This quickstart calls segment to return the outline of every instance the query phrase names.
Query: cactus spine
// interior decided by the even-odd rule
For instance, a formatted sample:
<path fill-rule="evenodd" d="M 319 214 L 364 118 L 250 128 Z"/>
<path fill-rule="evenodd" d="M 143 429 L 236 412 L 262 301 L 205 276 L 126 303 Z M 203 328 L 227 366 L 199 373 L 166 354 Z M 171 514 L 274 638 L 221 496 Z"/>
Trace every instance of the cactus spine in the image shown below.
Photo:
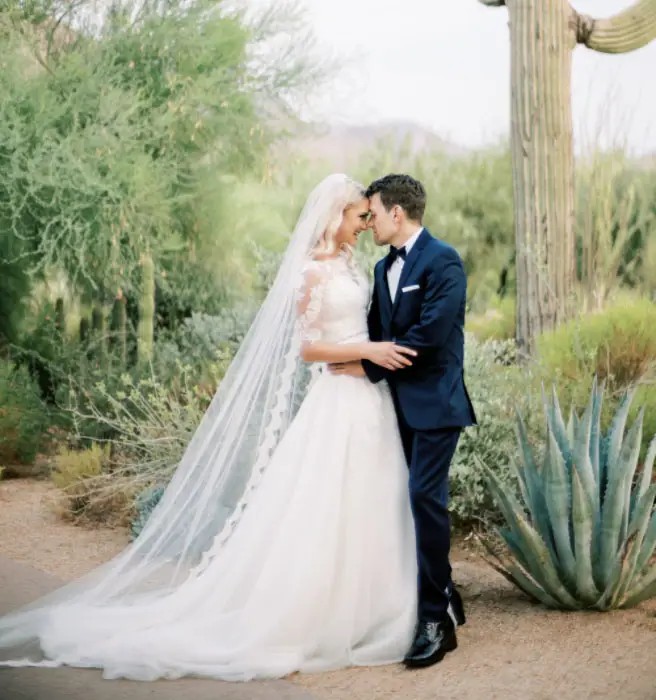
<path fill-rule="evenodd" d="M 574 201 L 574 175 L 571 97 L 571 56 L 577 41 L 595 50 L 610 53 L 628 52 L 643 46 L 656 37 L 656 0 L 641 0 L 612 18 L 597 20 L 578 14 L 566 0 L 480 0 L 484 5 L 495 6 L 507 5 L 510 19 L 511 51 L 511 135 L 514 181 L 516 255 L 517 275 L 517 323 L 516 336 L 520 352 L 526 356 L 534 353 L 536 336 L 567 319 L 571 309 L 575 278 Z"/>

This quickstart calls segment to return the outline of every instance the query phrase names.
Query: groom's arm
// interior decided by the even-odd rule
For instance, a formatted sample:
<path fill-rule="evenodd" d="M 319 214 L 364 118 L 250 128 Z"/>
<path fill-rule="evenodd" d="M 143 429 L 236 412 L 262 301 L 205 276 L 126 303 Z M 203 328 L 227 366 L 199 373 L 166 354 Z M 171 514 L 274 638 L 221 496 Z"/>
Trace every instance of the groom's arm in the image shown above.
<path fill-rule="evenodd" d="M 435 265 L 429 268 L 426 279 L 426 291 L 422 303 L 419 322 L 413 325 L 401 336 L 395 338 L 396 343 L 418 351 L 421 358 L 422 350 L 438 350 L 444 347 L 451 332 L 466 293 L 466 277 L 461 259 L 454 249 L 445 254 L 446 259 L 443 265 Z"/>

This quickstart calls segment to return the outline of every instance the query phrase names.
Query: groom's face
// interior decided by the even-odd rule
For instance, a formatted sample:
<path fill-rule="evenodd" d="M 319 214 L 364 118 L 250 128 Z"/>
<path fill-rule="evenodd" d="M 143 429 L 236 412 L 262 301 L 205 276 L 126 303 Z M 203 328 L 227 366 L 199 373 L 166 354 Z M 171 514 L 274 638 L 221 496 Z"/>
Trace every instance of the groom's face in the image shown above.
<path fill-rule="evenodd" d="M 388 245 L 398 232 L 400 224 L 395 207 L 391 207 L 389 211 L 384 206 L 379 193 L 375 193 L 370 200 L 370 225 L 372 229 L 375 243 L 380 246 Z"/>

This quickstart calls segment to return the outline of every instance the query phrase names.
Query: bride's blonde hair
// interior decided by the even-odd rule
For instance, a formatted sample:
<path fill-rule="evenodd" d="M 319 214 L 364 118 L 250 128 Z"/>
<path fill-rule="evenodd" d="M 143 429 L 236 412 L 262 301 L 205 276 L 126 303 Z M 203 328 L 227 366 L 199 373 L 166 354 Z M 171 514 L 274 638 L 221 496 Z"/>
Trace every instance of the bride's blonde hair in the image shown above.
<path fill-rule="evenodd" d="M 334 202 L 334 211 L 326 228 L 313 250 L 313 256 L 318 258 L 332 256 L 337 251 L 337 247 L 335 243 L 335 236 L 342 223 L 345 211 L 365 197 L 366 188 L 360 183 L 349 178 L 344 192 L 344 196 Z"/>

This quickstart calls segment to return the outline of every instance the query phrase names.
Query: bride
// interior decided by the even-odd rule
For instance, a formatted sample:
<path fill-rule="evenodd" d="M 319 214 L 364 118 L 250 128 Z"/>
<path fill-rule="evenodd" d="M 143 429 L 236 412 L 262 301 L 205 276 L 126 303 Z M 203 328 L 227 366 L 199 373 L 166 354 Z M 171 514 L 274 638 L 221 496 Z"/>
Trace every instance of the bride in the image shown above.
<path fill-rule="evenodd" d="M 411 349 L 367 341 L 368 281 L 352 259 L 351 249 L 367 226 L 368 202 L 360 185 L 341 174 L 328 176 L 309 196 L 272 287 L 158 505 L 138 539 L 107 564 L 0 620 L 0 665 L 102 667 L 104 677 L 149 680 L 195 675 L 230 680 L 280 677 L 295 671 L 316 671 L 351 665 L 385 664 L 402 660 L 411 642 L 416 619 L 416 564 L 414 532 L 407 485 L 408 475 L 391 398 L 386 383 L 374 385 L 365 378 L 330 374 L 324 364 L 365 358 L 392 370 L 411 363 Z"/>

